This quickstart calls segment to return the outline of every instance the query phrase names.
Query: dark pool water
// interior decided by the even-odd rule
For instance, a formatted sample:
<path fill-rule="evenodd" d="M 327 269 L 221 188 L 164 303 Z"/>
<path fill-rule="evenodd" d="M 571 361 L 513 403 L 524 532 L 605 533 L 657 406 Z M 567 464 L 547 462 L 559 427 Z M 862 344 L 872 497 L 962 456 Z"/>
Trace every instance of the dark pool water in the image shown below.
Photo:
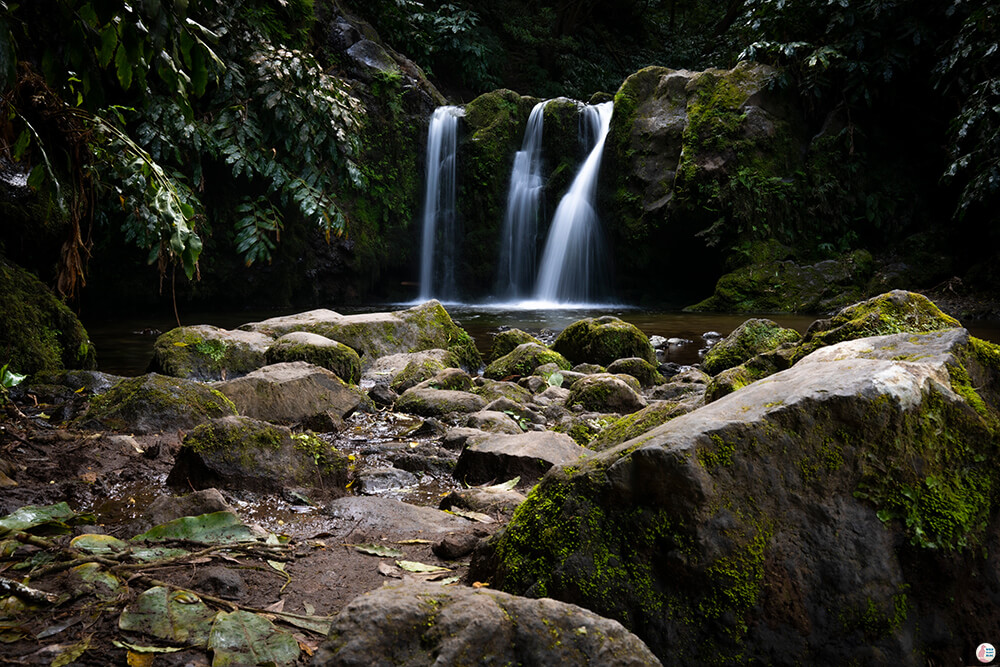
<path fill-rule="evenodd" d="M 519 328 L 549 341 L 570 323 L 585 317 L 614 315 L 634 324 L 649 336 L 656 335 L 688 341 L 667 347 L 663 360 L 685 364 L 696 363 L 706 345 L 704 334 L 712 332 L 725 336 L 753 315 L 743 314 L 706 314 L 631 308 L 623 306 L 595 306 L 571 308 L 545 306 L 445 304 L 451 316 L 473 336 L 482 353 L 488 352 L 494 334 L 503 328 Z M 145 373 L 158 332 L 166 332 L 177 325 L 172 315 L 142 316 L 84 318 L 84 323 L 97 349 L 100 370 L 121 375 L 132 376 Z M 299 311 L 274 309 L 257 311 L 182 313 L 181 321 L 184 325 L 207 324 L 232 329 L 242 324 Z M 1000 321 L 974 321 L 966 324 L 974 335 L 1000 344 Z M 803 333 L 817 317 L 800 315 L 768 314 L 763 316 Z M 410 304 L 382 304 L 363 308 L 326 306 L 343 314 L 406 309 Z"/>

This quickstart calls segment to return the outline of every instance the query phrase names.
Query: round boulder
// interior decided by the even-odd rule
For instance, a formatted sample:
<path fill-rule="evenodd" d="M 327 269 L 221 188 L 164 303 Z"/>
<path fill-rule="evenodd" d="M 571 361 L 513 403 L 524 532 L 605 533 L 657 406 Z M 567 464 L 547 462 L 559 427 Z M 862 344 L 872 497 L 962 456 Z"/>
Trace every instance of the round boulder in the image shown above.
<path fill-rule="evenodd" d="M 587 318 L 573 323 L 563 331 L 552 345 L 552 349 L 563 355 L 573 363 L 592 363 L 607 367 L 615 360 L 632 357 L 638 357 L 652 364 L 656 363 L 655 352 L 648 339 L 637 327 L 614 316 L 604 316 L 597 318 Z"/>
<path fill-rule="evenodd" d="M 302 331 L 288 333 L 280 337 L 267 349 L 266 360 L 268 364 L 302 361 L 330 370 L 346 382 L 355 384 L 359 382 L 361 374 L 361 363 L 360 356 L 353 348 L 318 334 Z"/>
<path fill-rule="evenodd" d="M 527 342 L 519 345 L 507 354 L 495 360 L 487 366 L 483 376 L 493 379 L 501 379 L 513 376 L 530 376 L 537 367 L 554 362 L 560 369 L 569 370 L 571 365 L 563 355 L 538 343 Z"/>
<path fill-rule="evenodd" d="M 585 410 L 606 413 L 631 413 L 639 410 L 646 406 L 646 401 L 640 393 L 640 389 L 636 380 L 628 375 L 594 374 L 583 378 L 574 383 L 567 401 L 569 405 L 580 405 Z"/>

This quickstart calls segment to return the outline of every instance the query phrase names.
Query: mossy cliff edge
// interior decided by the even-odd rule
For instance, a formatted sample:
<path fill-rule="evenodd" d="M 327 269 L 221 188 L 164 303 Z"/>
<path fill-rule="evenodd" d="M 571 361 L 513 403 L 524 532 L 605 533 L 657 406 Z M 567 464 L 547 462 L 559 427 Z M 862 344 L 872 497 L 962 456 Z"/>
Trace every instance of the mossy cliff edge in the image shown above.
<path fill-rule="evenodd" d="M 476 556 L 472 576 L 509 592 L 570 601 L 617 620 L 644 639 L 665 664 L 876 664 L 888 660 L 917 665 L 978 641 L 1000 622 L 998 610 L 941 603 L 943 599 L 975 599 L 983 588 L 998 589 L 998 419 L 1000 400 L 1000 348 L 970 337 L 963 328 L 924 333 L 901 333 L 847 341 L 820 349 L 791 367 L 591 458 L 583 465 L 554 468 L 538 485 L 504 531 Z"/>

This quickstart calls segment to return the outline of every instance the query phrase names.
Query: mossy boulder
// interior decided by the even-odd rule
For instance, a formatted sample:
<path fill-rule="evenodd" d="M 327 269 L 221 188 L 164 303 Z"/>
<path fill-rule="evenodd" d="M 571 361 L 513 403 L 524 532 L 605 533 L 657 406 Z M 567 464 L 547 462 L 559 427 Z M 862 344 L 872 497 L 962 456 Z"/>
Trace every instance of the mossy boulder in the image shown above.
<path fill-rule="evenodd" d="M 230 379 L 245 375 L 267 364 L 266 353 L 273 340 L 270 336 L 254 332 L 232 331 L 209 325 L 196 325 L 175 328 L 159 336 L 155 342 L 149 370 L 165 375 L 204 381 Z"/>
<path fill-rule="evenodd" d="M 186 436 L 167 481 L 172 486 L 197 489 L 220 488 L 259 491 L 278 491 L 288 488 L 304 487 L 320 489 L 335 497 L 342 496 L 349 477 L 350 462 L 347 457 L 330 444 L 309 432 L 293 433 L 289 428 L 246 417 L 230 416 L 201 424 Z"/>
<path fill-rule="evenodd" d="M 484 371 L 484 377 L 498 380 L 509 377 L 531 375 L 536 368 L 545 364 L 554 363 L 560 368 L 567 370 L 572 366 L 563 355 L 538 343 L 528 342 L 519 345 L 507 354 L 495 360 Z"/>
<path fill-rule="evenodd" d="M 999 582 L 991 553 L 1000 524 L 1000 485 L 995 474 L 1000 418 L 1000 347 L 971 338 L 962 328 L 920 334 L 904 333 L 847 341 L 817 350 L 794 366 L 595 455 L 580 465 L 553 468 L 519 507 L 509 525 L 475 556 L 469 576 L 515 594 L 575 601 L 636 631 L 664 663 L 680 665 L 729 664 L 735 655 L 752 664 L 874 664 L 891 655 L 904 664 L 921 665 L 931 653 L 943 661 L 962 662 L 962 648 L 980 643 L 983 629 L 1000 625 L 1000 608 L 964 605 L 960 602 Z M 917 630 L 932 621 L 948 647 Z"/>
<path fill-rule="evenodd" d="M 550 431 L 530 432 L 515 434 L 494 434 L 470 437 L 459 457 L 454 473 L 455 478 L 466 484 L 480 484 L 496 481 L 505 481 L 519 476 L 524 484 L 538 479 L 554 465 L 578 463 L 592 452 L 575 443 L 572 438 L 564 434 Z"/>
<path fill-rule="evenodd" d="M 603 451 L 635 438 L 661 425 L 674 418 L 691 411 L 691 407 L 684 403 L 675 401 L 655 401 L 638 411 L 624 416 L 618 419 L 598 432 L 589 442 L 587 446 L 596 451 Z"/>
<path fill-rule="evenodd" d="M 404 390 L 409 387 L 432 376 L 441 370 L 450 366 L 453 356 L 446 350 L 432 349 L 417 352 L 399 353 L 380 357 L 373 362 L 364 366 L 361 381 L 362 386 L 381 385 L 392 386 L 405 371 L 405 379 L 399 381 Z"/>
<path fill-rule="evenodd" d="M 332 371 L 300 361 L 265 366 L 241 378 L 219 383 L 214 386 L 232 401 L 242 415 L 271 422 L 290 425 L 304 422 L 326 415 L 331 415 L 334 423 L 357 411 L 371 411 L 373 406 L 368 396 L 357 387 L 346 383 Z"/>
<path fill-rule="evenodd" d="M 456 365 L 476 373 L 481 366 L 482 360 L 473 340 L 466 331 L 457 325 L 438 301 L 432 300 L 408 309 L 394 312 L 366 313 L 345 316 L 330 310 L 320 309 L 243 325 L 240 329 L 276 337 L 295 331 L 304 331 L 318 334 L 350 346 L 360 355 L 363 369 L 369 367 L 377 358 L 398 353 L 437 349 L 446 349 L 453 354 Z"/>
<path fill-rule="evenodd" d="M 655 351 L 650 344 L 648 339 L 637 327 L 614 316 L 604 316 L 597 318 L 587 318 L 573 323 L 561 332 L 553 344 L 552 349 L 566 357 L 572 364 L 589 363 L 606 366 L 619 359 L 638 357 L 652 364 L 656 363 Z"/>
<path fill-rule="evenodd" d="M 817 321 L 810 326 L 793 356 L 793 360 L 798 360 L 821 347 L 844 341 L 870 336 L 904 332 L 917 333 L 942 330 L 961 326 L 959 321 L 944 313 L 931 301 L 923 295 L 902 290 L 894 290 L 844 308 L 831 318 Z"/>
<path fill-rule="evenodd" d="M 529 402 L 532 397 L 532 393 L 527 389 L 511 382 L 499 381 L 481 377 L 473 392 L 490 402 L 501 398 L 510 400 L 519 405 L 523 405 Z"/>
<path fill-rule="evenodd" d="M 771 320 L 758 318 L 745 321 L 726 337 L 714 345 L 705 355 L 702 363 L 705 371 L 712 376 L 743 363 L 756 355 L 772 350 L 785 343 L 793 343 L 801 340 L 801 335 L 793 329 L 784 328 Z"/>
<path fill-rule="evenodd" d="M 585 376 L 574 382 L 567 400 L 568 405 L 581 405 L 585 410 L 606 413 L 630 413 L 640 410 L 647 404 L 641 393 L 641 389 L 637 380 L 629 375 L 596 374 Z"/>
<path fill-rule="evenodd" d="M 0 365 L 8 363 L 12 371 L 28 375 L 47 370 L 76 369 L 96 369 L 96 350 L 83 326 L 74 313 L 39 280 L 32 274 L 0 257 Z"/>
<path fill-rule="evenodd" d="M 490 363 L 508 354 L 520 345 L 526 343 L 533 343 L 545 348 L 545 344 L 540 340 L 524 331 L 515 328 L 499 332 L 494 337 L 487 361 Z"/>
<path fill-rule="evenodd" d="M 645 359 L 637 357 L 631 357 L 629 358 L 619 359 L 608 365 L 607 372 L 613 374 L 626 374 L 633 377 L 644 387 L 649 387 L 665 383 L 665 378 L 660 374 L 656 366 L 652 364 Z"/>
<path fill-rule="evenodd" d="M 437 372 L 434 376 L 415 385 L 415 387 L 422 388 L 462 391 L 471 391 L 474 386 L 473 378 L 463 370 L 456 368 L 447 368 Z"/>
<path fill-rule="evenodd" d="M 482 398 L 472 393 L 466 391 L 439 389 L 417 386 L 406 391 L 400 396 L 395 405 L 395 411 L 430 417 L 439 417 L 455 413 L 468 413 L 477 412 L 485 408 L 487 402 Z"/>
<path fill-rule="evenodd" d="M 150 373 L 143 376 L 121 380 L 108 391 L 92 400 L 87 412 L 80 418 L 80 425 L 85 427 L 92 426 L 115 431 L 126 431 L 137 434 L 148 434 L 191 429 L 200 424 L 216 418 L 238 414 L 236 408 L 230 399 L 218 390 L 200 382 Z"/>
<path fill-rule="evenodd" d="M 286 362 L 301 361 L 325 368 L 333 372 L 344 381 L 353 384 L 358 384 L 361 374 L 361 364 L 359 355 L 353 348 L 320 335 L 307 332 L 291 332 L 276 339 L 266 351 L 266 364 L 272 364 Z"/>
<path fill-rule="evenodd" d="M 551 427 L 552 431 L 568 434 L 578 444 L 583 447 L 592 448 L 591 444 L 598 435 L 616 421 L 616 415 L 596 412 L 584 412 L 580 413 L 572 412 L 561 416 Z"/>
<path fill-rule="evenodd" d="M 802 263 L 792 259 L 756 261 L 719 277 L 712 296 L 685 309 L 691 312 L 785 312 L 812 313 L 829 312 L 863 298 L 865 289 L 873 273 L 874 263 L 871 254 L 865 250 L 856 250 L 835 259 L 829 259 L 814 263 Z"/>

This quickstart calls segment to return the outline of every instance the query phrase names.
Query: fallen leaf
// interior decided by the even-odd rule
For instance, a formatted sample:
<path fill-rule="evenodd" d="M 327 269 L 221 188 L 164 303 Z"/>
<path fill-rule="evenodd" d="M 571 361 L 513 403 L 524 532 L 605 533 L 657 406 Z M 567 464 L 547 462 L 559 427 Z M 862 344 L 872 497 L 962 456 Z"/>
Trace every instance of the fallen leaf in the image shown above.
<path fill-rule="evenodd" d="M 119 617 L 119 628 L 128 632 L 140 632 L 160 639 L 197 646 L 205 646 L 207 642 L 216 613 L 195 595 L 185 591 L 170 592 L 166 587 L 154 587 L 140 594 L 132 604 L 128 605 Z"/>
<path fill-rule="evenodd" d="M 384 576 L 401 579 L 403 576 L 402 571 L 398 568 L 384 561 L 380 561 L 378 567 L 378 572 Z"/>
<path fill-rule="evenodd" d="M 456 584 L 461 578 L 457 576 L 451 576 L 440 580 L 439 582 L 442 586 Z"/>
<path fill-rule="evenodd" d="M 209 638 L 208 647 L 214 654 L 212 667 L 229 667 L 239 665 L 258 665 L 268 663 L 280 667 L 292 664 L 298 660 L 300 652 L 298 643 L 291 634 L 277 629 L 271 622 L 259 615 L 245 611 L 230 612 L 218 612 Z"/>
<path fill-rule="evenodd" d="M 282 612 L 284 608 L 285 602 L 284 598 L 264 608 L 265 611 L 272 612 Z"/>
<path fill-rule="evenodd" d="M 178 647 L 163 647 L 138 645 L 123 641 L 117 640 L 113 640 L 112 643 L 115 647 L 123 648 L 136 653 L 148 653 L 152 654 L 159 653 L 169 653 L 178 652 L 185 649 Z"/>
<path fill-rule="evenodd" d="M 51 667 L 63 667 L 77 661 L 90 647 L 90 643 L 93 635 L 89 635 L 78 643 L 68 646 L 50 663 Z"/>
<path fill-rule="evenodd" d="M 492 517 L 483 513 L 453 508 L 445 511 L 454 515 L 471 520 L 487 524 L 496 523 L 495 519 Z"/>
<path fill-rule="evenodd" d="M 488 583 L 480 582 L 474 582 L 472 585 L 473 588 L 483 588 L 488 587 L 491 585 L 487 582 Z"/>
<path fill-rule="evenodd" d="M 401 540 L 396 542 L 398 544 L 431 544 L 432 542 L 431 540 L 421 539 L 409 539 L 405 540 Z"/>
<path fill-rule="evenodd" d="M 363 544 L 359 545 L 354 545 L 355 550 L 361 553 L 382 557 L 398 558 L 405 555 L 403 551 L 390 547 L 374 544 Z"/>
<path fill-rule="evenodd" d="M 486 487 L 485 488 L 490 490 L 505 491 L 513 490 L 520 481 L 520 476 L 518 476 L 506 482 Z"/>
<path fill-rule="evenodd" d="M 397 560 L 396 564 L 402 569 L 409 572 L 420 573 L 451 571 L 447 568 L 441 567 L 442 566 L 431 565 L 419 562 L 403 560 Z"/>

